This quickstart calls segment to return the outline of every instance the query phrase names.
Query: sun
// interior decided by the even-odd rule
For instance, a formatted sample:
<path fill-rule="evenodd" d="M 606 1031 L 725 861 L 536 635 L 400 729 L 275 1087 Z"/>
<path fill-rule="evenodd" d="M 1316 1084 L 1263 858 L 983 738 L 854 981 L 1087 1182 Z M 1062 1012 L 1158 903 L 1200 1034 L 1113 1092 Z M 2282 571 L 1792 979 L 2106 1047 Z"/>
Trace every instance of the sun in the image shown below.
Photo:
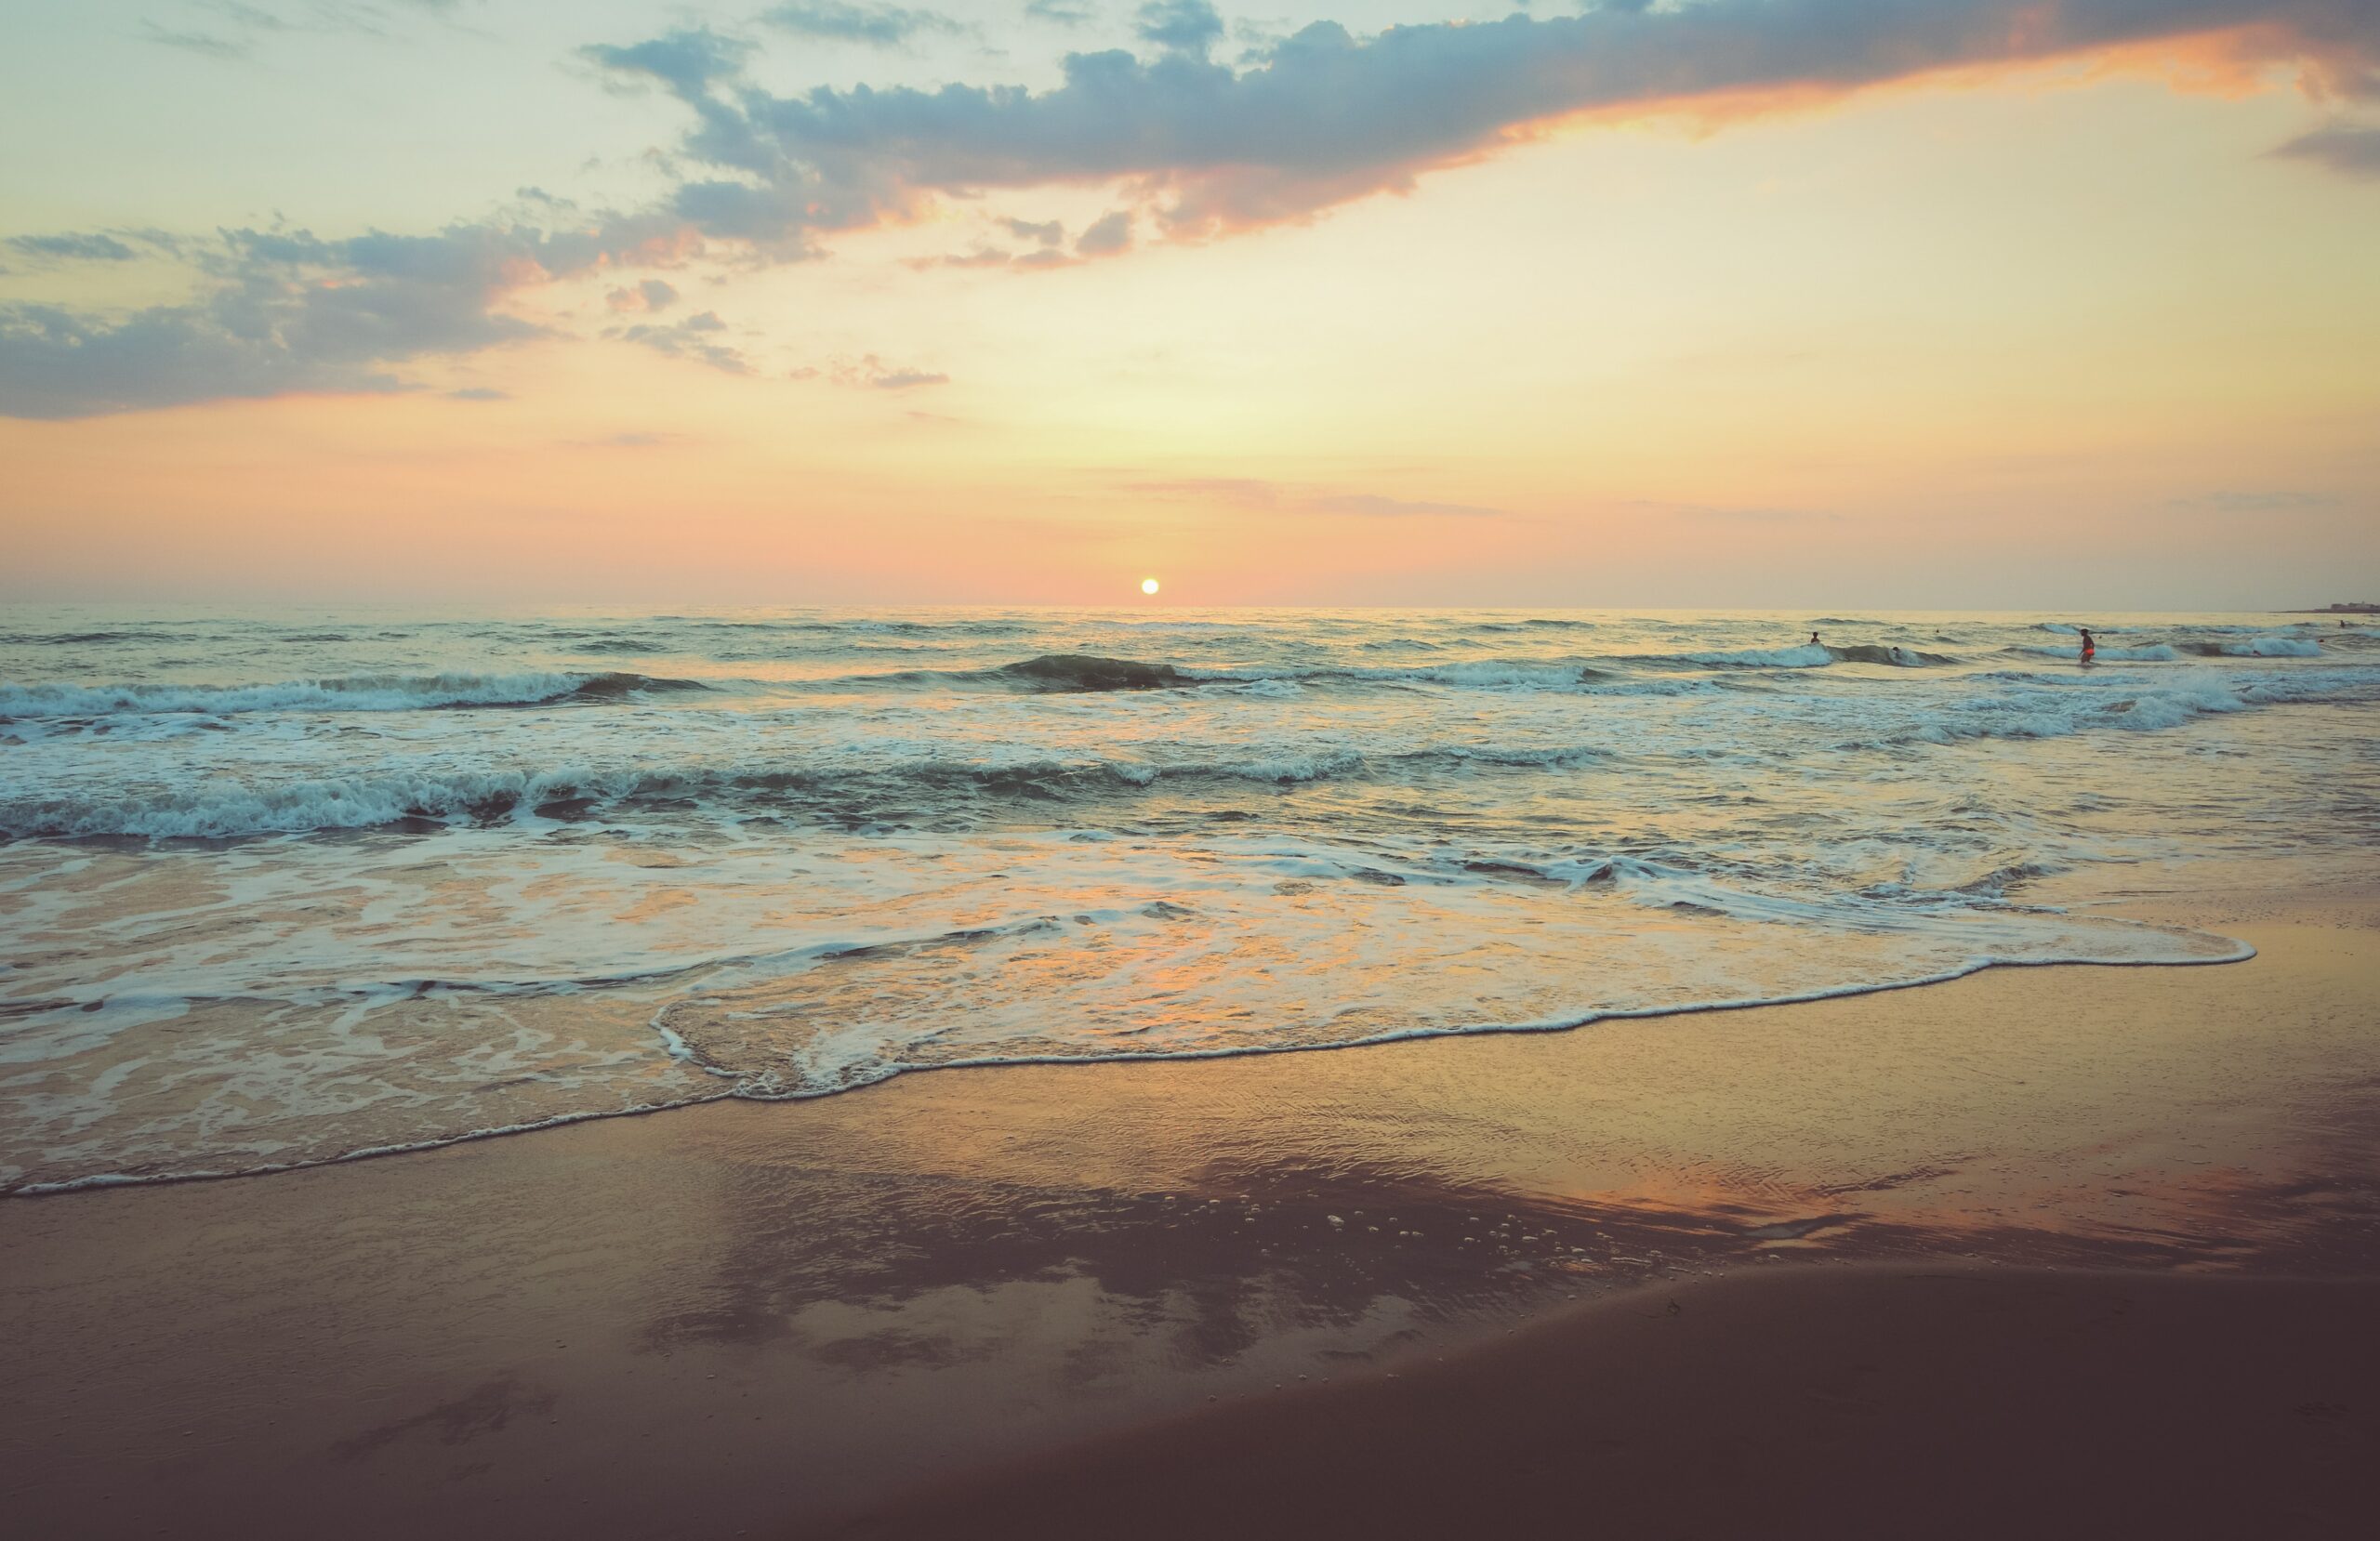
<path fill-rule="evenodd" d="M 1140 586 L 1141 591 L 1145 595 L 1154 596 L 1159 591 L 1159 581 L 1153 577 L 1143 579 Z"/>

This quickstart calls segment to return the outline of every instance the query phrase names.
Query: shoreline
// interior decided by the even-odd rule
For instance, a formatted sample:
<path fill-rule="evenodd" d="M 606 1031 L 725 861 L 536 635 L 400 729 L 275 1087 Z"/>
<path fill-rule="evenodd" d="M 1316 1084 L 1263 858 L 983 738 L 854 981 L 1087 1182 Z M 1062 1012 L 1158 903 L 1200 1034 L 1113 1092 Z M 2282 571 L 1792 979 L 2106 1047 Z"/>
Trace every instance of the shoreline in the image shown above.
<path fill-rule="evenodd" d="M 2100 959 L 2079 957 L 1988 958 L 1928 976 L 1833 986 L 1774 996 L 1754 996 L 1674 1006 L 1617 1008 L 1539 1022 L 1414 1029 L 1338 1042 L 1142 1054 L 1020 1055 L 904 1066 L 876 1080 L 839 1088 L 768 1095 L 731 1089 L 674 1102 L 564 1113 L 534 1122 L 352 1151 L 324 1158 L 229 1170 L 153 1173 L 106 1173 L 0 1188 L 0 1204 L 111 1189 L 233 1181 L 424 1153 L 462 1145 L 529 1135 L 585 1123 L 663 1115 L 731 1100 L 766 1105 L 808 1102 L 867 1092 L 905 1077 L 939 1073 L 1207 1062 L 1279 1055 L 1316 1054 L 1444 1040 L 1580 1032 L 1609 1023 L 1647 1021 L 1779 1008 L 1932 988 L 2001 969 L 2154 969 L 2218 967 L 2248 962 L 2258 955 L 2254 944 L 2212 929 L 2114 916 L 2146 929 L 2182 932 L 2233 946 L 2228 955 L 2150 959 Z"/>
<path fill-rule="evenodd" d="M 1084 1442 L 1217 1409 L 1263 1420 L 1276 1386 L 1369 1383 L 1434 1357 L 1486 1352 L 1555 1312 L 1625 1309 L 1646 1287 L 1789 1295 L 1889 1269 L 2105 1269 L 2338 1281 L 2380 1273 L 2380 938 L 2368 892 L 2132 895 L 2124 911 L 2241 936 L 2261 953 L 2233 968 L 1998 968 L 1931 988 L 1604 1024 L 1592 1032 L 1463 1035 L 1330 1053 L 985 1069 L 788 1104 L 733 1100 L 234 1181 L 123 1185 L 0 1205 L 0 1327 L 21 1388 L 0 1419 L 0 1498 L 50 1533 L 411 1535 L 440 1527 L 576 1537 L 596 1521 L 626 1535 L 811 1534 L 865 1513 L 890 1524 L 956 1482 L 995 1483 L 1023 1462 L 1083 1459 Z M 1714 1403 L 1735 1387 L 1723 1364 L 1693 1373 Z"/>

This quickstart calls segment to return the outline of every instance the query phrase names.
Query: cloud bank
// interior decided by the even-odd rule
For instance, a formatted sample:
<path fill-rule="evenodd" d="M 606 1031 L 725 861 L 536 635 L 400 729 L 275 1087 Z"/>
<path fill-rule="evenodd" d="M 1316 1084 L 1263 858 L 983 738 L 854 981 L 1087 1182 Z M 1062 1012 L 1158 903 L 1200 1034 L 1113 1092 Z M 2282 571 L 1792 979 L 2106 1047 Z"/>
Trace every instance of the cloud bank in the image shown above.
<path fill-rule="evenodd" d="M 1334 22 L 1314 23 L 1237 68 L 1204 57 L 1221 24 L 1204 0 L 1166 0 L 1140 11 L 1140 34 L 1160 50 L 1147 59 L 1121 50 L 1067 55 L 1060 86 L 1038 92 L 1010 86 L 819 90 L 785 98 L 716 73 L 681 94 L 700 119 L 681 151 L 733 176 L 684 188 L 679 211 L 698 223 L 714 211 L 736 216 L 720 233 L 747 234 L 767 208 L 815 230 L 908 218 L 937 196 L 1057 184 L 1129 184 L 1174 237 L 1198 237 L 1304 218 L 1353 199 L 1410 189 L 1421 173 L 1479 159 L 1577 115 L 1787 96 L 1836 95 L 1942 71 L 2019 65 L 2113 49 L 2190 41 L 2197 55 L 2241 67 L 2294 66 L 2311 89 L 2331 96 L 2380 95 L 2380 9 L 2363 0 L 1705 0 L 1667 10 L 1616 7 L 1570 17 L 1400 27 L 1360 39 Z"/>
<path fill-rule="evenodd" d="M 2370 0 L 1695 0 L 1669 8 L 1618 3 L 1577 16 L 1396 27 L 1367 38 L 1322 21 L 1231 65 L 1209 58 L 1223 24 L 1208 0 L 1155 0 L 1135 14 L 1149 58 L 1120 50 L 1066 55 L 1053 88 L 961 85 L 773 94 L 747 75 L 758 44 L 699 27 L 579 52 L 619 88 L 667 91 L 692 118 L 669 159 L 687 172 L 656 204 L 541 227 L 496 221 L 459 224 L 430 237 L 229 231 L 199 255 L 200 298 L 108 318 L 37 305 L 0 306 L 0 414 L 53 418 L 297 390 L 396 390 L 406 362 L 497 346 L 536 333 L 500 307 L 518 289 L 597 270 L 674 265 L 710 249 L 761 262 L 805 259 L 833 235 L 920 217 L 944 199 L 1059 185 L 1117 189 L 1127 205 L 1091 226 L 1077 244 L 1084 257 L 1123 251 L 1140 222 L 1162 237 L 1190 241 L 1314 217 L 1351 200 L 1411 190 L 1421 174 L 1480 160 L 1580 115 L 1819 99 L 1945 71 L 1991 69 L 2155 46 L 2245 70 L 2289 66 L 2311 93 L 2335 99 L 2380 96 L 2380 7 Z M 853 40 L 911 37 L 933 13 L 806 0 L 767 13 L 776 28 L 842 28 Z M 2369 129 L 2327 129 L 2282 151 L 2363 176 L 2373 160 Z M 742 362 L 681 324 L 624 336 L 725 369 Z"/>

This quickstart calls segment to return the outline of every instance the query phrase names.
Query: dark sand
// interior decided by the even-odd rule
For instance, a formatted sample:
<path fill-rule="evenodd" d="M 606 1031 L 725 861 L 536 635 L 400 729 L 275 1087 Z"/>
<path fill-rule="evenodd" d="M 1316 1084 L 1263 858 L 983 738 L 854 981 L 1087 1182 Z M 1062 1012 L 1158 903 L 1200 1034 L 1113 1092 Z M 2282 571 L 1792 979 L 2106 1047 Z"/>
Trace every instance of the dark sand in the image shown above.
<path fill-rule="evenodd" d="M 2380 1463 L 2380 1284 L 2007 1271 L 1949 1271 L 1871 1265 L 1854 1270 L 1805 1267 L 1601 1301 L 1493 1345 L 1357 1382 L 1308 1389 L 1026 1460 L 820 1532 L 855 1541 L 968 1536 L 1205 1541 L 1209 1538 L 1610 1535 L 1632 1537 L 2370 1536 Z"/>
<path fill-rule="evenodd" d="M 1055 1501 L 1042 1472 L 1091 1491 L 1157 1446 L 1052 1455 L 1121 1429 L 1265 1450 L 1200 1474 L 1241 1504 L 1218 1534 L 1290 1502 L 1300 1462 L 1327 1463 L 1348 1524 L 1309 1509 L 1308 1534 L 1395 1530 L 1358 1488 L 1397 1493 L 1392 1513 L 1487 1515 L 1446 1505 L 1547 1502 L 1544 1470 L 1558 1476 L 1575 1530 L 1677 1534 L 1952 1534 L 1968 1514 L 2026 1514 L 2002 1534 L 2148 1534 L 2228 1515 L 2235 1534 L 2325 1534 L 2307 1514 L 2335 1455 L 2371 1449 L 2380 1315 L 2355 1279 L 2380 1277 L 2380 941 L 2369 908 L 2269 902 L 2186 915 L 2256 943 L 2260 958 L 2226 968 L 2003 969 L 1940 987 L 1795 1007 L 1231 1061 L 952 1072 L 801 1105 L 719 1104 L 276 1177 L 0 1202 L 0 1515 L 23 1536 L 718 1536 L 800 1534 L 897 1508 L 934 1484 L 980 1474 L 962 1534 L 986 1534 L 994 1503 Z M 2061 1271 L 1945 1282 L 1902 1278 L 1918 1258 L 1924 1272 L 1978 1258 Z M 1111 1513 L 1120 1536 L 1196 1512 L 1145 1495 Z M 1605 1303 L 1510 1361 L 1494 1345 L 1600 1297 Z M 2111 1266 L 2157 1277 L 2069 1279 L 2065 1270 Z M 1397 1446 L 1358 1433 L 1427 1418 Z M 2096 1498 L 2076 1473 L 2114 1473 Z"/>

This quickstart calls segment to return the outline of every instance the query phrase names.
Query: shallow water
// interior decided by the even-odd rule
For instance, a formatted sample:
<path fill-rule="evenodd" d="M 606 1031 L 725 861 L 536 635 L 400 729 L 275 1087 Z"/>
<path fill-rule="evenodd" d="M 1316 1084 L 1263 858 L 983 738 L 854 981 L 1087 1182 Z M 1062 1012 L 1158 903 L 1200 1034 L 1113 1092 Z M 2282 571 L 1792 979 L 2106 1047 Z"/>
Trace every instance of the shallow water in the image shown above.
<path fill-rule="evenodd" d="M 2084 893 L 2132 863 L 2250 856 L 2364 859 L 2380 829 L 2380 638 L 2272 616 L 2110 617 L 2096 665 L 2079 668 L 2067 617 L 1341 612 L 764 612 L 485 618 L 358 612 L 265 619 L 19 609 L 0 625 L 0 1187 L 252 1170 L 717 1096 L 825 1095 L 912 1069 L 1025 1060 L 1233 1054 L 1513 1028 L 1886 987 L 2013 962 L 2219 962 L 2236 943 L 2028 902 L 2030 885 Z"/>

